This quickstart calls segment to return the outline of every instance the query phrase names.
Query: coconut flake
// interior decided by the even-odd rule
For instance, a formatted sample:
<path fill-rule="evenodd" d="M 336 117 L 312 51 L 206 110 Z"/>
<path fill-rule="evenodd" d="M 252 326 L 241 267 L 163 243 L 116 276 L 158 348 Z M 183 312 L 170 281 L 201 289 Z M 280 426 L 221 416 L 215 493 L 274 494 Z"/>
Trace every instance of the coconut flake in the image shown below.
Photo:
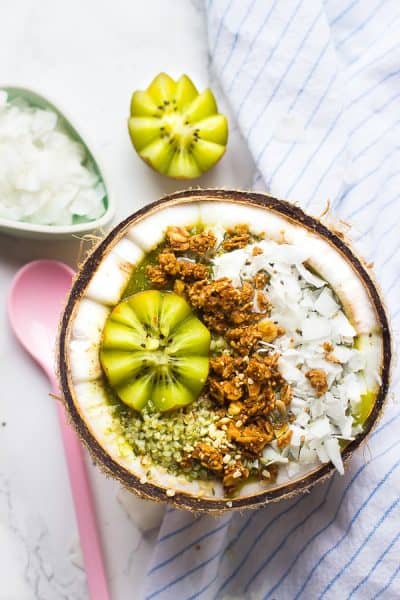
<path fill-rule="evenodd" d="M 289 478 L 293 478 L 300 473 L 300 466 L 297 462 L 291 461 L 286 465 L 287 474 Z M 296 460 L 298 460 L 298 452 L 296 457 Z"/>
<path fill-rule="evenodd" d="M 348 415 L 337 421 L 337 424 L 340 430 L 340 437 L 343 439 L 350 440 L 354 438 L 352 429 L 353 423 L 353 417 L 350 415 Z"/>
<path fill-rule="evenodd" d="M 317 462 L 318 458 L 317 452 L 314 449 L 307 446 L 303 446 L 300 451 L 299 456 L 299 462 L 301 463 L 308 464 L 312 464 Z"/>
<path fill-rule="evenodd" d="M 329 456 L 327 452 L 324 444 L 324 440 L 313 440 L 311 444 L 310 445 L 316 450 L 318 457 L 318 458 L 321 463 L 325 463 L 329 461 Z"/>
<path fill-rule="evenodd" d="M 328 318 L 333 316 L 339 309 L 339 306 L 335 300 L 334 301 L 333 295 L 330 289 L 325 286 L 318 298 L 315 302 L 315 310 L 323 316 Z"/>
<path fill-rule="evenodd" d="M 222 226 L 222 225 L 218 223 L 212 226 L 204 228 L 206 232 L 212 232 L 216 239 L 216 245 L 218 246 L 223 242 L 225 234 L 225 230 Z"/>
<path fill-rule="evenodd" d="M 325 339 L 329 339 L 331 332 L 331 325 L 329 320 L 325 318 L 314 315 L 311 316 L 302 320 L 301 325 L 302 336 L 304 341 L 318 340 Z"/>
<path fill-rule="evenodd" d="M 304 280 L 308 283 L 317 288 L 319 288 L 327 284 L 326 283 L 325 281 L 319 277 L 315 275 L 310 271 L 302 264 L 296 264 L 296 268 L 298 269 L 299 273 Z"/>
<path fill-rule="evenodd" d="M 304 411 L 299 411 L 296 415 L 296 424 L 306 429 L 308 426 L 310 422 L 310 416 L 308 412 Z"/>
<path fill-rule="evenodd" d="M 345 346 L 341 345 L 337 345 L 334 349 L 331 354 L 339 363 L 343 364 L 347 363 L 354 354 L 354 350 Z"/>
<path fill-rule="evenodd" d="M 308 427 L 306 433 L 306 439 L 310 440 L 313 439 L 322 439 L 334 432 L 328 418 L 325 416 L 320 418 L 319 418 L 312 422 Z"/>
<path fill-rule="evenodd" d="M 344 467 L 339 444 L 337 439 L 331 437 L 327 437 L 324 441 L 324 446 L 329 459 L 334 465 L 340 474 L 343 475 L 344 473 Z"/>
<path fill-rule="evenodd" d="M 346 399 L 353 405 L 359 402 L 360 397 L 364 391 L 364 386 L 362 381 L 355 373 L 349 373 L 344 376 L 341 385 L 337 387 Z"/>
<path fill-rule="evenodd" d="M 285 464 L 289 462 L 288 458 L 284 456 L 279 452 L 275 450 L 272 446 L 268 446 L 264 449 L 263 454 L 263 460 L 264 464 L 268 464 L 277 463 Z"/>
<path fill-rule="evenodd" d="M 318 417 L 323 417 L 325 414 L 325 406 L 324 402 L 322 398 L 315 398 L 311 405 L 311 415 L 313 419 L 320 418 Z"/>
<path fill-rule="evenodd" d="M 341 309 L 333 318 L 331 321 L 333 335 L 339 337 L 346 339 L 352 339 L 356 336 L 356 332 L 354 328 Z"/>
<path fill-rule="evenodd" d="M 244 266 L 248 256 L 246 252 L 242 249 L 238 249 L 223 254 L 215 258 L 213 262 L 214 267 L 213 271 L 214 279 L 217 279 L 225 277 L 231 279 L 233 285 L 237 287 L 241 286 L 241 281 L 240 272 Z"/>
<path fill-rule="evenodd" d="M 290 443 L 291 449 L 296 448 L 298 448 L 301 444 L 304 437 L 304 429 L 295 424 L 291 426 L 292 435 L 290 441 Z"/>
<path fill-rule="evenodd" d="M 356 372 L 363 370 L 366 368 L 366 359 L 365 357 L 360 351 L 356 350 L 352 350 L 351 356 L 348 360 L 347 365 L 350 370 Z"/>
<path fill-rule="evenodd" d="M 291 361 L 281 356 L 278 360 L 278 366 L 280 371 L 282 375 L 290 384 L 299 385 L 304 385 L 306 381 L 305 375 L 297 367 L 293 365 Z"/>
<path fill-rule="evenodd" d="M 106 195 L 104 186 L 92 169 L 84 164 L 87 158 L 87 153 L 84 147 L 71 138 L 63 129 L 58 116 L 52 111 L 30 106 L 19 98 L 9 102 L 3 92 L 0 99 L 0 154 L 2 158 L 0 169 L 0 216 L 7 219 L 46 225 L 69 225 L 75 222 L 91 221 L 101 216 L 105 211 L 104 199 Z"/>

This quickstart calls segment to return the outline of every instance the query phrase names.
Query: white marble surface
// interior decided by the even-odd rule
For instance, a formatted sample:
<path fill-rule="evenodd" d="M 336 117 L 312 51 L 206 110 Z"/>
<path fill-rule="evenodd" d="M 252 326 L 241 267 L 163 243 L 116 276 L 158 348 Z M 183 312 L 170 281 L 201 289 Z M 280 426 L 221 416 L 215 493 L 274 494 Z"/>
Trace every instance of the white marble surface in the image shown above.
<path fill-rule="evenodd" d="M 58 101 L 92 144 L 93 150 L 104 164 L 118 204 L 118 220 L 165 193 L 185 186 L 158 176 L 147 168 L 132 151 L 126 129 L 126 120 L 131 91 L 148 83 L 153 76 L 163 69 L 177 76 L 183 72 L 189 73 L 201 88 L 209 82 L 206 35 L 201 0 L 112 0 L 63 0 L 3 0 L 0 4 L 0 84 L 15 83 L 34 87 Z M 79 242 L 26 242 L 0 235 L 0 382 L 0 600 L 85 600 L 87 596 L 84 573 L 71 559 L 71 550 L 77 538 L 76 528 L 57 425 L 47 382 L 36 366 L 25 356 L 14 340 L 6 321 L 5 302 L 9 283 L 17 268 L 31 259 L 45 257 L 60 258 L 75 266 L 79 251 Z M 90 467 L 113 600 L 140 599 L 140 587 L 155 535 L 142 536 L 117 499 L 118 485 Z M 196 184 L 204 186 L 250 187 L 252 166 L 236 131 L 232 127 L 228 152 L 220 165 Z"/>

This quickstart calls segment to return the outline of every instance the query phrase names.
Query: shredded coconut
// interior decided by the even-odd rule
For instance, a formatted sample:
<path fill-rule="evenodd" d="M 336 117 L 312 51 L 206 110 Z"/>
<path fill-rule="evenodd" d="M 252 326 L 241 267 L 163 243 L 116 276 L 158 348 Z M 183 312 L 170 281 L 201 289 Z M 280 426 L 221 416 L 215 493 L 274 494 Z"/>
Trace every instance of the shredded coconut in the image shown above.
<path fill-rule="evenodd" d="M 95 220 L 105 212 L 104 199 L 106 194 L 104 186 L 92 169 L 87 165 L 87 153 L 83 146 L 70 137 L 63 129 L 60 119 L 54 112 L 31 106 L 19 98 L 9 101 L 3 91 L 0 103 L 0 217 L 13 220 L 46 225 L 68 225 Z"/>
<path fill-rule="evenodd" d="M 363 372 L 365 365 L 363 358 L 354 346 L 356 333 L 329 284 L 311 270 L 307 264 L 308 257 L 304 250 L 293 245 L 276 243 L 270 240 L 264 240 L 214 258 L 214 278 L 229 277 L 237 287 L 260 271 L 268 273 L 269 277 L 264 290 L 271 304 L 271 320 L 284 328 L 286 333 L 275 340 L 273 344 L 263 344 L 263 349 L 268 352 L 270 348 L 280 353 L 278 366 L 284 378 L 291 384 L 293 391 L 291 410 L 294 416 L 291 426 L 292 436 L 289 444 L 281 449 L 272 443 L 263 450 L 263 461 L 267 464 L 276 463 L 286 470 L 286 477 L 296 477 L 303 467 L 331 461 L 339 472 L 344 473 L 339 440 L 351 440 L 358 432 L 359 428 L 353 424 L 352 412 L 366 390 Z M 312 371 L 325 373 L 327 390 L 316 390 L 307 374 Z M 252 254 L 255 246 L 262 248 L 262 253 Z"/>

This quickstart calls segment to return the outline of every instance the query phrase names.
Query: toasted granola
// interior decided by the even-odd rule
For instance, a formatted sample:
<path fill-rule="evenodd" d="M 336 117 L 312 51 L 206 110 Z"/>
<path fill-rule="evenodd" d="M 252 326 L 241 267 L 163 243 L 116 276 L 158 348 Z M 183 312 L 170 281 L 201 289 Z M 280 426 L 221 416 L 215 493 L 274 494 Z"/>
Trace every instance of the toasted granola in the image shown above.
<path fill-rule="evenodd" d="M 209 269 L 206 265 L 192 261 L 177 258 L 174 252 L 167 250 L 165 250 L 158 255 L 158 267 L 148 266 L 147 269 L 147 275 L 152 283 L 158 285 L 163 275 L 166 286 L 170 281 L 173 287 L 174 284 L 173 279 L 177 278 L 180 280 L 192 282 L 194 281 L 203 280 L 207 277 Z"/>
<path fill-rule="evenodd" d="M 172 250 L 182 252 L 189 250 L 189 244 L 190 234 L 186 227 L 171 226 L 167 228 L 166 239 L 167 243 L 171 248 Z"/>
<path fill-rule="evenodd" d="M 309 380 L 312 387 L 316 390 L 317 396 L 321 396 L 328 390 L 327 373 L 322 369 L 310 369 L 306 374 L 306 376 Z"/>
<path fill-rule="evenodd" d="M 223 453 L 212 446 L 199 441 L 191 454 L 191 457 L 198 460 L 205 468 L 209 469 L 214 472 L 219 473 L 223 470 Z"/>
<path fill-rule="evenodd" d="M 217 241 L 215 235 L 210 231 L 205 231 L 197 234 L 191 235 L 186 227 L 168 227 L 166 235 L 166 240 L 167 244 L 173 251 L 180 252 L 185 252 L 189 251 L 201 256 L 214 249 Z"/>
<path fill-rule="evenodd" d="M 231 464 L 224 469 L 223 483 L 225 490 L 234 490 L 238 485 L 240 483 L 248 478 L 250 473 L 249 469 L 239 462 Z"/>
<path fill-rule="evenodd" d="M 265 290 L 269 277 L 265 271 L 258 272 L 253 280 L 243 280 L 240 286 L 235 286 L 228 277 L 213 279 L 210 267 L 210 260 L 216 246 L 216 237 L 211 231 L 192 233 L 185 227 L 170 227 L 167 231 L 165 243 L 156 257 L 156 264 L 148 265 L 146 271 L 148 279 L 157 287 L 169 289 L 185 297 L 200 316 L 213 335 L 221 337 L 226 345 L 210 357 L 206 394 L 214 405 L 217 417 L 216 426 L 220 433 L 214 438 L 208 436 L 207 441 L 198 441 L 193 448 L 188 447 L 180 460 L 181 469 L 188 470 L 192 463 L 220 478 L 226 491 L 230 493 L 252 474 L 262 479 L 274 479 L 273 469 L 263 468 L 263 474 L 253 465 L 254 460 L 261 455 L 265 447 L 275 439 L 280 446 L 291 439 L 285 429 L 285 438 L 279 428 L 288 424 L 287 410 L 291 400 L 291 389 L 278 370 L 279 354 L 266 346 L 284 333 L 284 329 L 269 319 L 270 303 Z M 229 231 L 221 246 L 225 252 L 246 246 L 252 237 L 247 226 L 239 225 Z M 253 256 L 263 253 L 261 248 L 254 247 Z"/>
<path fill-rule="evenodd" d="M 222 245 L 223 249 L 226 251 L 230 251 L 236 249 L 243 248 L 248 245 L 251 237 L 248 226 L 245 224 L 240 224 L 232 228 L 228 229 L 227 236 Z"/>
<path fill-rule="evenodd" d="M 189 241 L 189 248 L 192 252 L 197 254 L 201 256 L 206 254 L 214 249 L 217 241 L 215 236 L 212 232 L 208 231 L 197 234 L 191 237 Z"/>
<path fill-rule="evenodd" d="M 242 446 L 245 451 L 251 454 L 259 455 L 266 445 L 274 439 L 274 436 L 272 432 L 266 431 L 264 424 L 254 423 L 244 427 L 239 428 L 232 423 L 229 426 L 227 431 L 228 439 L 237 443 Z"/>

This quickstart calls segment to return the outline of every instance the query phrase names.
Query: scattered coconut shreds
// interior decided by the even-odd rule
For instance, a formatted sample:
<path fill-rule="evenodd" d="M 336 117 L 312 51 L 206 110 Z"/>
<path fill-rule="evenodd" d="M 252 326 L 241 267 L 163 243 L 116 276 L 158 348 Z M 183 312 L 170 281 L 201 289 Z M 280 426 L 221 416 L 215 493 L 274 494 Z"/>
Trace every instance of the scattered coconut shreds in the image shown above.
<path fill-rule="evenodd" d="M 319 296 L 315 302 L 315 308 L 318 313 L 324 317 L 332 317 L 336 314 L 340 307 L 333 297 L 331 290 L 325 286 Z"/>
<path fill-rule="evenodd" d="M 69 225 L 79 222 L 87 222 L 99 218 L 105 211 L 104 201 L 105 189 L 98 176 L 84 164 L 87 157 L 84 147 L 64 132 L 57 116 L 54 112 L 31 106 L 20 98 L 9 101 L 5 92 L 0 89 L 0 217 L 11 220 L 44 225 Z"/>
<path fill-rule="evenodd" d="M 292 436 L 288 446 L 280 449 L 274 441 L 263 450 L 263 464 L 280 464 L 280 480 L 297 476 L 299 471 L 330 460 L 341 474 L 344 470 L 339 441 L 352 439 L 359 431 L 359 427 L 354 425 L 352 414 L 365 390 L 365 382 L 363 372 L 366 362 L 354 346 L 355 330 L 344 313 L 338 300 L 327 282 L 309 269 L 306 262 L 309 258 L 302 249 L 290 244 L 278 244 L 270 240 L 264 240 L 235 251 L 217 256 L 214 260 L 213 278 L 229 277 L 237 287 L 261 270 L 268 272 L 269 280 L 264 289 L 272 307 L 270 318 L 285 329 L 285 334 L 277 338 L 273 344 L 261 344 L 260 352 L 280 352 L 278 364 L 282 374 L 292 387 L 293 396 L 290 408 L 294 418 L 291 424 Z M 323 371 L 328 389 L 319 394 L 307 374 L 312 370 Z M 252 255 L 255 244 L 263 249 L 262 254 Z"/>

